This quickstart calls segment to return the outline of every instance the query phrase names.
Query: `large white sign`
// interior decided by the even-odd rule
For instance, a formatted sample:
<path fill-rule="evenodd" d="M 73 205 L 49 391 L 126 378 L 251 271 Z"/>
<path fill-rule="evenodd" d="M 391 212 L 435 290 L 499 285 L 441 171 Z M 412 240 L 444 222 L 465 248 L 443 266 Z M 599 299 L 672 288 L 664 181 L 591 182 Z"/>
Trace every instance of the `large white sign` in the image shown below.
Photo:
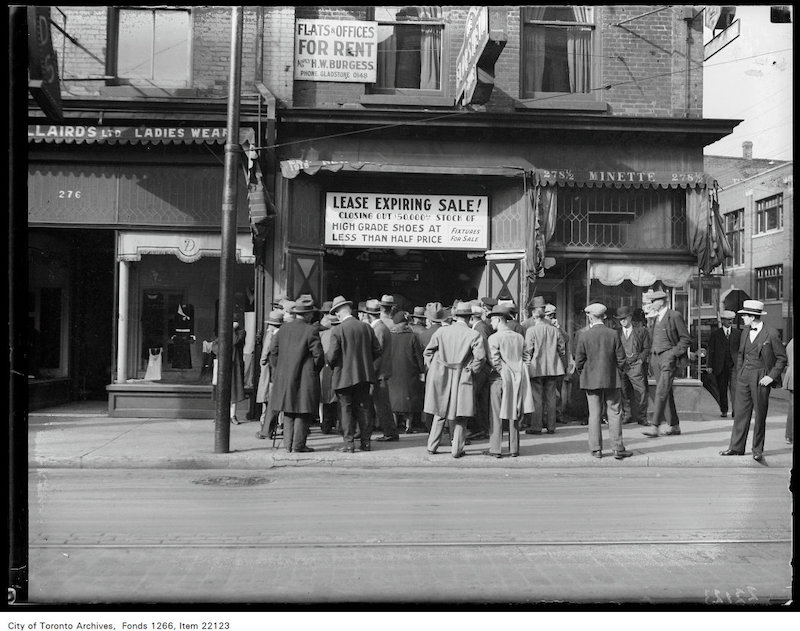
<path fill-rule="evenodd" d="M 380 247 L 396 249 L 448 249 L 486 250 L 488 246 L 489 213 L 487 196 L 423 195 L 367 193 L 346 193 L 336 192 L 326 194 L 325 223 L 325 245 L 343 247 Z"/>
<path fill-rule="evenodd" d="M 376 79 L 377 59 L 377 22 L 297 19 L 295 27 L 295 61 L 294 80 L 374 83 Z"/>

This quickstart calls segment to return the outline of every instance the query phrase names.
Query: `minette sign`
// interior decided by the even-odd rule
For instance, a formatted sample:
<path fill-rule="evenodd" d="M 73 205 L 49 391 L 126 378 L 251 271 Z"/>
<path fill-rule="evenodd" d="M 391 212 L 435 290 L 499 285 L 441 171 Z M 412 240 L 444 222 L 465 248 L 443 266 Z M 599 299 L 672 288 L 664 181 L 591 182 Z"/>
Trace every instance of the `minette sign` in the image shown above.
<path fill-rule="evenodd" d="M 294 80 L 374 83 L 376 79 L 377 67 L 378 22 L 297 19 L 295 27 L 295 57 Z"/>
<path fill-rule="evenodd" d="M 343 247 L 370 247 L 428 249 L 450 249 L 485 250 L 488 246 L 488 210 L 489 198 L 484 196 L 427 195 L 356 193 L 337 192 L 326 194 L 325 223 L 325 245 Z"/>

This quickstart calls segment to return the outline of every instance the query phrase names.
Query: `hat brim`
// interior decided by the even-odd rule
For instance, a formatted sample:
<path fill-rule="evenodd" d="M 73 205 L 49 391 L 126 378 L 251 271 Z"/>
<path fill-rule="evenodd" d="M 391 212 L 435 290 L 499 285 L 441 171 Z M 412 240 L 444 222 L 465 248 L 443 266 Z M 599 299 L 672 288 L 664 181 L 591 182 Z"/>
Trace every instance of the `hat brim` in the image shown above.
<path fill-rule="evenodd" d="M 737 312 L 738 314 L 749 315 L 758 315 L 760 316 L 767 315 L 767 311 L 759 311 L 746 309 L 742 309 Z"/>
<path fill-rule="evenodd" d="M 352 307 L 353 302 L 351 301 L 345 301 L 332 305 L 330 309 L 329 314 L 335 314 L 336 311 L 342 307 L 346 305 L 351 305 Z"/>

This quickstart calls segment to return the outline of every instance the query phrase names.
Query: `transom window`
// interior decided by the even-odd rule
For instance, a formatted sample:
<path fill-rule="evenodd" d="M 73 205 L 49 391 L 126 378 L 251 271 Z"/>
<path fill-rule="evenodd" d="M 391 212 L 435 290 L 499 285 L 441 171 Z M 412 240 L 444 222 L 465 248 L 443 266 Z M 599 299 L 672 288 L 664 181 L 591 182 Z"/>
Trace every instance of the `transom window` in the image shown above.
<path fill-rule="evenodd" d="M 413 6 L 397 7 L 379 6 L 374 8 L 374 18 L 378 23 L 377 80 L 371 92 L 398 94 L 414 94 L 425 93 L 438 95 L 443 93 L 443 23 L 441 6 Z"/>
<path fill-rule="evenodd" d="M 166 8 L 127 7 L 114 9 L 109 22 L 109 59 L 115 66 L 110 73 L 117 77 L 119 83 L 175 87 L 187 87 L 190 83 L 191 39 L 191 16 L 188 8 Z"/>
<path fill-rule="evenodd" d="M 781 300 L 783 296 L 783 265 L 774 265 L 769 267 L 756 268 L 756 299 L 762 301 Z"/>
<path fill-rule="evenodd" d="M 761 233 L 773 230 L 777 230 L 783 228 L 783 194 L 778 194 L 767 198 L 756 201 L 756 233 Z"/>
<path fill-rule="evenodd" d="M 744 264 L 744 208 L 724 214 L 724 227 L 726 235 L 733 251 L 733 256 L 726 259 L 726 265 L 731 266 L 739 266 Z"/>
<path fill-rule="evenodd" d="M 521 14 L 523 26 L 521 47 L 522 61 L 522 98 L 533 98 L 539 96 L 558 94 L 590 94 L 592 86 L 593 49 L 595 33 L 594 7 L 569 5 L 521 7 Z"/>

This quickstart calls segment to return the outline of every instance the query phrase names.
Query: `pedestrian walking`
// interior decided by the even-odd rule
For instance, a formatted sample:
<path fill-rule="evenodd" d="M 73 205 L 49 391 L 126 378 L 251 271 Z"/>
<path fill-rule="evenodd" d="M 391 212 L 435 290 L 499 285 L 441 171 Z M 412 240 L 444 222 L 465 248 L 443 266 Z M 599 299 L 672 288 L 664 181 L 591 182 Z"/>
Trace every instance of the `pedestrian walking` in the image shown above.
<path fill-rule="evenodd" d="M 780 379 L 787 362 L 786 350 L 777 331 L 763 322 L 761 317 L 767 313 L 763 310 L 763 302 L 756 300 L 744 300 L 742 309 L 738 311 L 745 326 L 737 357 L 737 373 L 735 413 L 732 433 L 728 449 L 720 452 L 722 456 L 743 455 L 752 415 L 754 418 L 754 429 L 752 443 L 752 458 L 760 463 L 763 459 L 766 421 L 771 390 L 780 386 Z"/>
<path fill-rule="evenodd" d="M 371 409 L 370 386 L 376 382 L 376 377 L 374 360 L 381 356 L 381 347 L 371 326 L 352 316 L 352 302 L 339 295 L 332 302 L 330 314 L 338 316 L 340 324 L 332 328 L 330 338 L 330 346 L 325 359 L 332 369 L 331 385 L 338 398 L 344 444 L 339 451 L 353 453 L 355 450 L 354 439 L 357 429 L 360 434 L 360 449 L 368 452 L 371 448 Z"/>
<path fill-rule="evenodd" d="M 783 386 L 789 393 L 787 413 L 785 433 L 785 440 L 787 444 L 793 444 L 793 339 L 786 345 L 787 365 L 783 378 Z"/>
<path fill-rule="evenodd" d="M 364 306 L 368 324 L 372 327 L 381 348 L 381 354 L 375 361 L 376 381 L 373 385 L 371 390 L 376 422 L 384 433 L 375 440 L 382 442 L 399 441 L 399 433 L 392 412 L 389 390 L 389 383 L 392 373 L 392 341 L 390 329 L 382 318 L 382 305 L 377 299 L 369 299 Z M 392 296 L 384 296 L 385 300 Z"/>
<path fill-rule="evenodd" d="M 269 360 L 269 354 L 272 339 L 277 333 L 283 322 L 283 310 L 273 309 L 266 320 L 262 343 L 262 351 L 260 357 L 260 369 L 259 380 L 256 391 L 256 402 L 262 404 L 262 411 L 260 417 L 260 428 L 256 433 L 256 438 L 261 439 L 272 437 L 277 428 L 279 413 L 269 404 L 272 385 L 272 372 Z"/>
<path fill-rule="evenodd" d="M 544 308 L 536 307 L 531 310 L 534 323 L 525 332 L 525 350 L 529 363 L 529 373 L 531 381 L 534 403 L 531 428 L 526 430 L 526 434 L 541 434 L 544 427 L 550 435 L 556 432 L 556 377 L 564 374 L 565 344 L 558 331 L 544 317 Z"/>
<path fill-rule="evenodd" d="M 391 378 L 388 385 L 392 412 L 395 418 L 395 423 L 399 430 L 409 434 L 414 432 L 414 420 L 419 418 L 423 405 L 423 385 L 420 377 L 425 371 L 421 347 L 417 338 L 408 323 L 408 314 L 402 310 L 394 314 L 391 332 L 392 363 Z"/>
<path fill-rule="evenodd" d="M 727 417 L 730 393 L 731 417 L 735 417 L 735 390 L 736 382 L 734 370 L 741 339 L 741 331 L 732 325 L 736 314 L 730 310 L 724 310 L 719 313 L 721 326 L 712 331 L 709 338 L 706 373 L 712 374 L 716 382 L 719 395 L 720 417 Z"/>
<path fill-rule="evenodd" d="M 473 383 L 474 377 L 486 360 L 483 341 L 479 333 L 470 328 L 468 322 L 472 312 L 470 304 L 458 303 L 453 313 L 454 323 L 436 330 L 423 353 L 427 368 L 424 411 L 433 415 L 427 448 L 430 454 L 435 454 L 440 443 L 444 422 L 448 422 L 451 438 L 451 454 L 455 459 L 464 456 L 466 421 L 475 414 L 475 405 Z"/>
<path fill-rule="evenodd" d="M 648 331 L 644 327 L 633 324 L 633 309 L 628 306 L 621 306 L 616 311 L 615 318 L 620 326 L 618 334 L 626 357 L 626 364 L 622 374 L 622 402 L 623 424 L 635 422 L 641 425 L 648 425 L 648 384 L 650 345 L 650 339 Z"/>
<path fill-rule="evenodd" d="M 678 311 L 668 308 L 667 295 L 665 291 L 656 291 L 650 294 L 652 321 L 650 332 L 651 341 L 650 370 L 656 381 L 651 424 L 642 433 L 649 437 L 656 437 L 660 435 L 679 435 L 681 431 L 672 387 L 673 381 L 679 370 L 688 366 L 688 357 L 687 353 L 691 340 L 688 330 L 682 316 Z"/>
<path fill-rule="evenodd" d="M 580 387 L 586 394 L 589 409 L 588 432 L 589 448 L 592 456 L 602 459 L 602 441 L 601 418 L 605 407 L 609 431 L 609 435 L 614 457 L 620 460 L 634 455 L 625 449 L 622 436 L 621 395 L 621 371 L 625 369 L 626 360 L 625 353 L 619 335 L 612 329 L 605 326 L 606 307 L 599 303 L 593 303 L 584 308 L 589 320 L 589 329 L 581 333 L 577 341 L 576 358 L 576 369 L 579 373 Z"/>
<path fill-rule="evenodd" d="M 490 441 L 489 450 L 483 453 L 496 458 L 502 458 L 503 423 L 508 423 L 510 456 L 515 457 L 519 456 L 519 439 L 520 425 L 524 415 L 532 413 L 534 406 L 527 366 L 525 359 L 525 341 L 522 335 L 510 329 L 507 323 L 512 317 L 508 307 L 495 306 L 489 314 L 494 333 L 488 337 L 489 355 L 492 371 L 489 377 L 490 405 Z"/>
<path fill-rule="evenodd" d="M 274 410 L 283 412 L 284 419 L 283 444 L 287 452 L 303 453 L 315 451 L 306 445 L 309 423 L 318 412 L 320 401 L 320 386 L 319 373 L 325 360 L 317 327 L 311 324 L 316 311 L 311 297 L 302 296 L 296 301 L 292 311 L 295 319 L 282 325 L 279 334 L 273 336 L 269 353 L 270 367 L 274 376 L 271 396 Z"/>

